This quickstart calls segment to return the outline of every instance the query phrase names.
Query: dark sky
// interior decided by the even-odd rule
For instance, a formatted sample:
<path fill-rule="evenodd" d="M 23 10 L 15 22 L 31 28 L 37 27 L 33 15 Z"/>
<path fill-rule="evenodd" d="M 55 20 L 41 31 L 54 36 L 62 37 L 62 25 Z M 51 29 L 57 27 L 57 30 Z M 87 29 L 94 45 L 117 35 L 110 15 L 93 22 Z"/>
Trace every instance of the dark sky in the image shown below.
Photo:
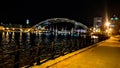
<path fill-rule="evenodd" d="M 21 24 L 25 23 L 25 20 L 28 19 L 29 19 L 31 24 L 35 24 L 41 21 L 45 20 L 49 18 L 53 18 L 57 17 L 68 18 L 76 20 L 82 22 L 84 24 L 88 25 L 88 26 L 92 25 L 93 19 L 94 17 L 99 16 L 105 17 L 104 16 L 105 14 L 105 10 L 106 6 L 109 13 L 109 15 L 113 16 L 112 15 L 114 14 L 118 15 L 120 14 L 119 9 L 120 11 L 119 5 L 120 7 L 119 2 L 118 2 L 114 0 L 107 0 L 109 1 L 105 0 L 18 0 L 14 1 L 10 0 L 5 0 L 1 2 L 0 3 L 0 22 L 7 23 L 21 23 Z"/>

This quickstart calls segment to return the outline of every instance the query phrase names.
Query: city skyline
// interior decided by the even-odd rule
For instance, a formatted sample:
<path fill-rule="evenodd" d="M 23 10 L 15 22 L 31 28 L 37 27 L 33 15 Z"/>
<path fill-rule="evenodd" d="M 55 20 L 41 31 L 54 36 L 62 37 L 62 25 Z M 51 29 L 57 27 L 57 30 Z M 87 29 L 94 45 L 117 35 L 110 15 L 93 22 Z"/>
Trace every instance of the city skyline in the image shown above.
<path fill-rule="evenodd" d="M 0 22 L 7 23 L 16 23 L 14 24 L 18 23 L 23 24 L 25 23 L 26 25 L 26 19 L 29 19 L 30 20 L 30 24 L 36 24 L 40 22 L 41 21 L 51 18 L 57 18 L 55 17 L 60 18 L 58 17 L 63 18 L 68 18 L 73 19 L 80 22 L 84 22 L 82 23 L 88 26 L 91 26 L 93 23 L 93 18 L 96 17 L 104 17 L 105 13 L 105 9 L 107 9 L 108 12 L 111 17 L 114 13 L 115 14 L 119 17 L 119 13 L 120 14 L 118 10 L 119 10 L 119 2 L 118 2 L 114 0 L 106 1 L 108 0 L 99 0 L 101 1 L 93 0 L 86 0 L 76 1 L 72 1 L 64 0 L 66 1 L 60 0 L 54 1 L 56 0 L 48 1 L 47 0 L 37 1 L 26 0 L 22 2 L 20 1 L 13 2 L 11 1 L 6 1 L 2 3 L 1 4 L 0 21 Z"/>

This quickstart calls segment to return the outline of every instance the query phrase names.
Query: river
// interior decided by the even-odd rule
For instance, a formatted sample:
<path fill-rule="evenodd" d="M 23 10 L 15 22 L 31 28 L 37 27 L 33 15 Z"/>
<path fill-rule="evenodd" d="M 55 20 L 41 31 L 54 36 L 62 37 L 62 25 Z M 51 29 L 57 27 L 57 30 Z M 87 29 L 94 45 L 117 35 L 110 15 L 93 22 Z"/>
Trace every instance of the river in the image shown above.
<path fill-rule="evenodd" d="M 38 65 L 45 62 L 50 59 L 53 59 L 58 57 L 72 52 L 88 46 L 90 45 L 98 42 L 98 38 L 94 38 L 93 40 L 90 36 L 84 35 L 73 35 L 75 36 L 70 35 L 66 35 L 58 34 L 58 35 L 47 33 L 37 33 L 39 34 L 31 33 L 14 32 L 0 32 L 0 68 L 16 68 L 26 66 L 31 66 L 35 64 L 39 64 Z"/>

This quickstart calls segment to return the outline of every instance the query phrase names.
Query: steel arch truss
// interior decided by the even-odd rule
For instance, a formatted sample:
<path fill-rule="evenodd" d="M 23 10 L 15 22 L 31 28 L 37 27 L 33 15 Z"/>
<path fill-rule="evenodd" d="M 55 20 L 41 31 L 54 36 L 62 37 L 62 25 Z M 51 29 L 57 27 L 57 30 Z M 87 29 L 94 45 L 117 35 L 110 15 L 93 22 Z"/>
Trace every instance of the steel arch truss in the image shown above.
<path fill-rule="evenodd" d="M 50 18 L 52 19 L 48 19 L 44 21 L 42 21 L 32 27 L 32 29 L 38 30 L 44 27 L 53 23 L 64 22 L 72 23 L 76 25 L 76 26 L 80 26 L 84 29 L 88 29 L 89 28 L 85 25 L 81 23 L 74 20 L 73 20 L 66 18 Z"/>

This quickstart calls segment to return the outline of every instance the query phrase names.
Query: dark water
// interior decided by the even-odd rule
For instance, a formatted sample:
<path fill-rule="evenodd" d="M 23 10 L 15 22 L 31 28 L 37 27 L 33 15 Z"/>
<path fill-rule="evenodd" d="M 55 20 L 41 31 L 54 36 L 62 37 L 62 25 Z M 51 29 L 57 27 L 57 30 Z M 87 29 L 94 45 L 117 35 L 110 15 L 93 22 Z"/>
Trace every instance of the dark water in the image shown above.
<path fill-rule="evenodd" d="M 46 34 L 39 34 L 25 33 L 21 33 L 17 32 L 19 33 L 9 32 L 1 32 L 0 35 L 0 68 L 17 68 L 25 66 L 28 67 L 26 66 L 31 66 L 35 64 L 39 64 L 38 65 L 48 60 L 53 59 L 57 57 L 62 56 L 68 53 L 70 53 L 72 52 L 88 46 L 90 45 L 98 42 L 98 38 L 91 38 L 90 36 L 84 35 L 77 35 L 73 36 L 69 35 L 60 35 L 48 34 L 50 33 Z"/>

